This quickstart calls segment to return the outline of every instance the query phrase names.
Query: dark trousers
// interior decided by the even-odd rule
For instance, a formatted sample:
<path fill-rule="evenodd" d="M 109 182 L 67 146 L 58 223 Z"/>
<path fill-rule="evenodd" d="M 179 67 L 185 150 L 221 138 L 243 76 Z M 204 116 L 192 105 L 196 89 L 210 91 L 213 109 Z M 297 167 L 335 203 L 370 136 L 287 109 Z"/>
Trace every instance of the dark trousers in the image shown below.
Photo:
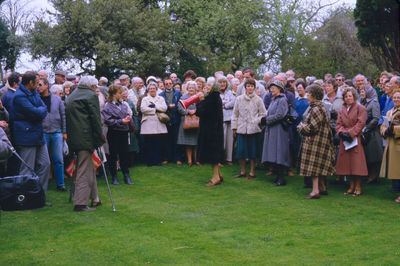
<path fill-rule="evenodd" d="M 109 168 L 111 176 L 114 177 L 117 175 L 117 161 L 119 156 L 120 166 L 123 173 L 129 173 L 129 165 L 128 142 L 128 131 L 120 131 L 114 130 L 109 128 L 107 135 L 107 138 L 109 146 Z"/>
<path fill-rule="evenodd" d="M 182 159 L 182 153 L 181 149 L 178 144 L 177 146 L 177 141 L 179 129 L 179 124 L 169 125 L 167 123 L 167 128 L 168 132 L 164 137 L 163 142 L 162 157 L 164 161 L 174 162 L 175 161 L 181 161 Z"/>
<path fill-rule="evenodd" d="M 147 166 L 160 165 L 161 165 L 160 157 L 161 145 L 161 141 L 163 138 L 163 134 L 156 134 L 154 135 L 143 135 L 144 143 L 144 149 L 145 159 Z"/>

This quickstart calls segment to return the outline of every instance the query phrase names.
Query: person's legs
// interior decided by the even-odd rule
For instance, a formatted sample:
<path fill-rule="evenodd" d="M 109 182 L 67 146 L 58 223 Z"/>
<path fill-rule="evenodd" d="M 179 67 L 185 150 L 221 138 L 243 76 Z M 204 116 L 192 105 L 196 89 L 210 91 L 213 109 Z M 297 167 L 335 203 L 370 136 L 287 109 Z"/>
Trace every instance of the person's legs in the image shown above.
<path fill-rule="evenodd" d="M 51 134 L 52 143 L 52 147 L 50 148 L 52 152 L 52 156 L 54 163 L 54 172 L 56 180 L 57 186 L 58 188 L 64 186 L 64 171 L 63 150 L 63 140 L 62 133 L 54 133 L 56 134 Z"/>
<path fill-rule="evenodd" d="M 50 170 L 51 165 L 49 157 L 48 150 L 46 144 L 44 144 L 41 146 L 36 147 L 35 170 L 36 174 L 37 174 L 41 181 L 42 186 L 46 194 L 48 185 Z"/>
<path fill-rule="evenodd" d="M 352 177 L 355 179 L 355 187 L 354 196 L 358 196 L 362 194 L 362 190 L 361 185 L 362 177 L 360 176 L 356 176 Z"/>
<path fill-rule="evenodd" d="M 286 185 L 286 181 L 284 175 L 285 166 L 276 164 L 274 168 L 274 172 L 278 173 L 277 174 L 277 179 L 278 179 L 276 183 L 274 184 L 277 186 L 282 186 Z"/>
<path fill-rule="evenodd" d="M 109 169 L 112 179 L 112 183 L 115 185 L 119 185 L 119 183 L 117 177 L 117 164 L 119 143 L 118 142 L 118 136 L 116 135 L 116 131 L 112 130 L 108 130 L 107 138 L 109 146 L 109 154 L 108 161 Z"/>
<path fill-rule="evenodd" d="M 349 176 L 350 182 L 350 186 L 348 190 L 343 194 L 350 194 L 354 193 L 355 189 L 355 177 L 353 176 Z"/>
<path fill-rule="evenodd" d="M 192 155 L 193 151 L 192 146 L 186 146 L 185 148 L 186 150 L 187 162 L 190 167 L 192 164 Z"/>
<path fill-rule="evenodd" d="M 233 146 L 233 140 L 234 142 L 233 136 L 233 132 L 231 128 L 231 123 L 230 121 L 228 122 L 224 122 L 224 126 L 225 134 L 226 138 L 225 143 L 226 161 L 229 163 L 232 162 Z"/>
<path fill-rule="evenodd" d="M 241 175 L 245 175 L 246 171 L 246 160 L 244 159 L 239 159 L 239 164 L 241 168 L 241 172 L 240 173 Z"/>
<path fill-rule="evenodd" d="M 251 176 L 255 176 L 255 169 L 256 159 L 250 159 L 250 171 L 249 175 Z"/>
<path fill-rule="evenodd" d="M 133 184 L 130 178 L 129 167 L 129 162 L 128 143 L 128 139 L 129 135 L 128 132 L 124 132 L 120 131 L 121 132 L 118 132 L 118 152 L 120 160 L 120 164 L 121 168 L 124 178 L 124 182 L 129 185 Z"/>
<path fill-rule="evenodd" d="M 75 183 L 74 206 L 88 206 L 89 198 L 96 199 L 97 197 L 97 189 L 95 173 L 92 155 L 89 151 L 82 150 L 77 153 L 76 162 L 76 178 Z"/>

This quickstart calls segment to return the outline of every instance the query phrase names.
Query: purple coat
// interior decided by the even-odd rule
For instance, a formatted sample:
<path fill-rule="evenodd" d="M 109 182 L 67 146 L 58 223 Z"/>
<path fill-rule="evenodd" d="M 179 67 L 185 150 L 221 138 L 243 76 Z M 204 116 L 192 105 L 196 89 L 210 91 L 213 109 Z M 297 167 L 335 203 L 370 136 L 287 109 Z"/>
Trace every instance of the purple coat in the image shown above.
<path fill-rule="evenodd" d="M 128 114 L 129 116 L 128 110 L 128 106 L 122 102 L 118 102 L 118 106 L 115 102 L 107 102 L 104 108 L 101 112 L 104 118 L 104 123 L 111 129 L 119 131 L 129 131 L 129 125 L 127 124 L 123 124 L 122 121 Z"/>

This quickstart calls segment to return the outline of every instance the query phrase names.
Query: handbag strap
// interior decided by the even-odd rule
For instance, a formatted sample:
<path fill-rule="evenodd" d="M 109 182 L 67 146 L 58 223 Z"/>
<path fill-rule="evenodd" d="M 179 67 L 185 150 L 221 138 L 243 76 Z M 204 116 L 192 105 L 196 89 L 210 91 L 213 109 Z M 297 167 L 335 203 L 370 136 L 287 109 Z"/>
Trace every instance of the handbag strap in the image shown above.
<path fill-rule="evenodd" d="M 33 176 L 37 176 L 37 175 L 33 169 L 23 160 L 12 145 L 8 144 L 8 146 L 9 148 L 16 157 L 30 170 Z"/>

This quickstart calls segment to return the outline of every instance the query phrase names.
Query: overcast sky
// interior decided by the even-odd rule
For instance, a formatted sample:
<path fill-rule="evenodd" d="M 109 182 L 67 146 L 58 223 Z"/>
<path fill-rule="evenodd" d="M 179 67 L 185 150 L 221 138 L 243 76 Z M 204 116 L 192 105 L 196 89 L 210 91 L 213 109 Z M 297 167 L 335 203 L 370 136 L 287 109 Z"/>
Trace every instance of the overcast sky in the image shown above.
<path fill-rule="evenodd" d="M 23 54 L 20 58 L 17 63 L 17 68 L 16 70 L 20 72 L 24 72 L 31 69 L 36 70 L 41 67 L 41 62 L 37 61 L 38 62 L 32 62 L 30 56 L 27 54 Z M 30 0 L 32 1 L 28 1 L 30 6 L 31 7 L 35 9 L 51 9 L 51 6 L 48 0 Z M 335 6 L 346 4 L 354 8 L 357 0 L 321 0 L 322 3 L 336 2 Z M 315 2 L 319 2 L 319 0 L 315 0 Z M 314 0 L 309 0 L 312 1 Z"/>

